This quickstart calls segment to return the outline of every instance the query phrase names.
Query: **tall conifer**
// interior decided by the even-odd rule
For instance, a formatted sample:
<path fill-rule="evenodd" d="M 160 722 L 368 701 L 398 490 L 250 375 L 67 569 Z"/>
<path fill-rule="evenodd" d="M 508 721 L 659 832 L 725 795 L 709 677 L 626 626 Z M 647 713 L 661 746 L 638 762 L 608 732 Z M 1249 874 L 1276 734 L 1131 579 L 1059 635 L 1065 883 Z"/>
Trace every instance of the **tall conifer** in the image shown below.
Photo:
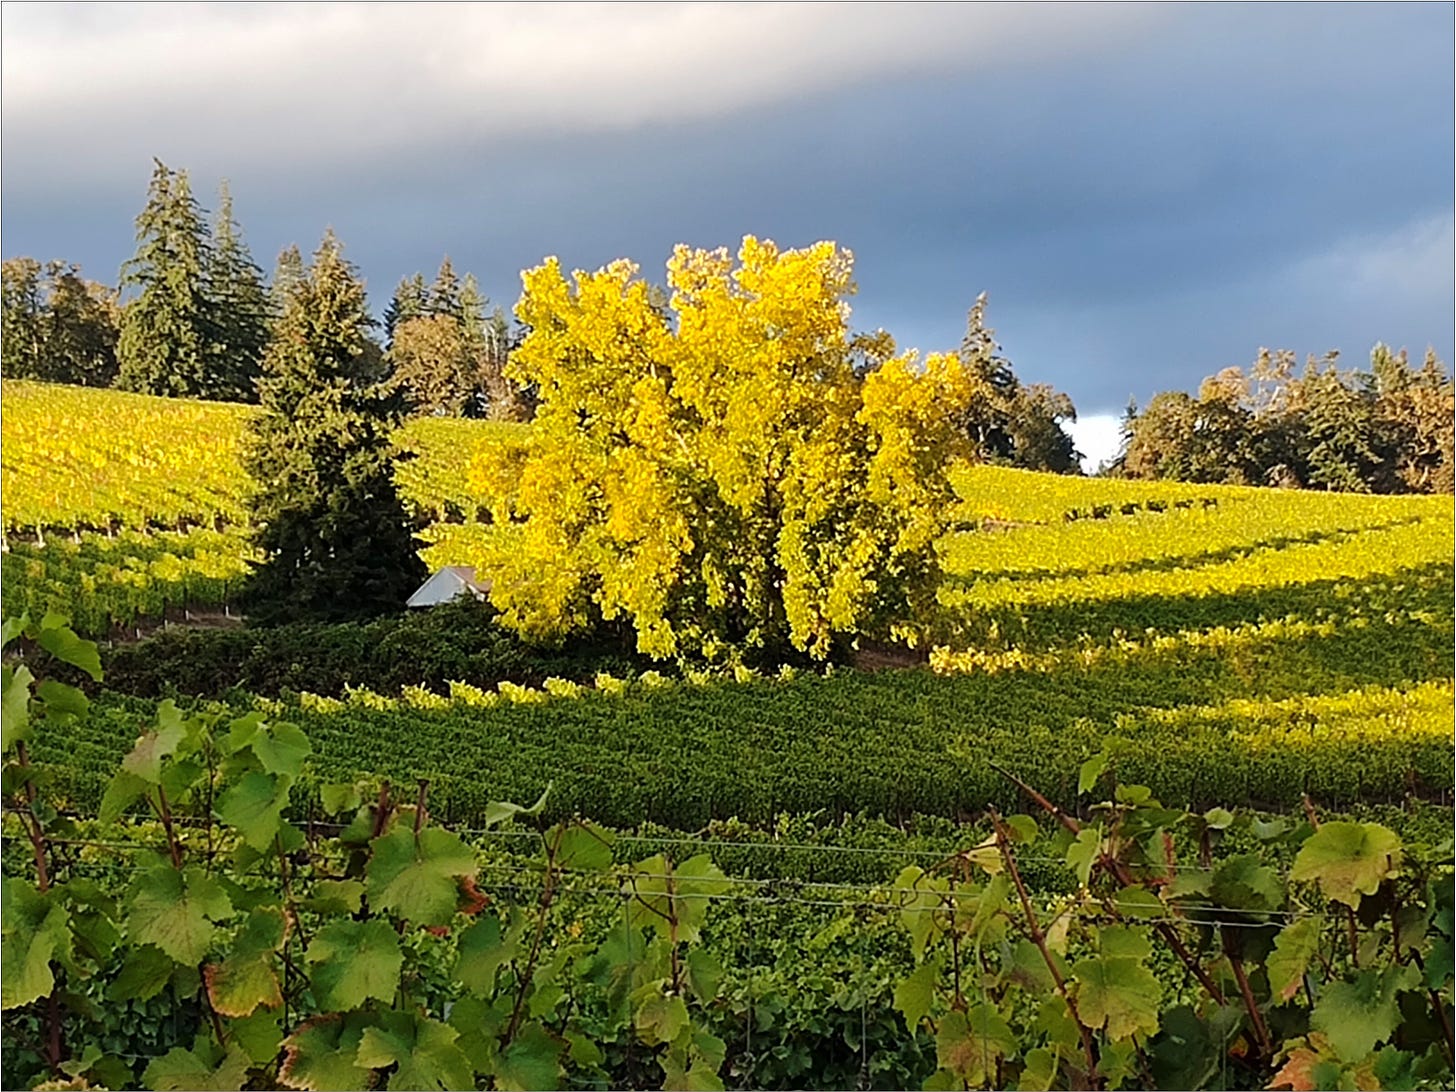
<path fill-rule="evenodd" d="M 252 503 L 258 544 L 265 556 L 253 573 L 244 592 L 243 607 L 253 621 L 265 624 L 302 619 L 341 620 L 397 610 L 426 574 L 392 476 L 396 452 L 390 436 L 403 416 L 403 398 L 384 382 L 379 351 L 367 335 L 373 321 L 368 314 L 363 286 L 343 257 L 338 239 L 327 233 L 304 280 L 293 291 L 265 357 L 259 387 L 263 411 L 255 423 L 246 465 L 260 488 Z"/>
<path fill-rule="evenodd" d="M 263 352 L 268 340 L 270 303 L 260 269 L 253 260 L 233 215 L 233 202 L 225 180 L 221 186 L 209 279 L 211 301 L 215 310 L 217 342 L 204 396 L 226 400 L 257 401 L 256 385 Z"/>
<path fill-rule="evenodd" d="M 138 248 L 135 256 L 123 266 L 120 289 L 138 293 L 124 308 L 117 351 L 119 370 L 117 385 L 128 390 L 161 395 L 204 396 L 213 386 L 209 374 L 216 342 L 216 316 L 208 295 L 207 275 L 211 264 L 209 233 L 201 210 L 193 197 L 186 171 L 173 172 L 157 159 L 146 204 L 136 221 Z"/>
<path fill-rule="evenodd" d="M 296 244 L 292 244 L 279 253 L 269 288 L 270 311 L 275 325 L 279 322 L 286 311 L 288 299 L 292 293 L 306 278 L 306 272 L 300 251 Z"/>
<path fill-rule="evenodd" d="M 385 338 L 387 347 L 393 345 L 396 332 L 399 327 L 412 319 L 426 315 L 427 290 L 422 275 L 417 273 L 411 277 L 401 279 L 387 308 L 384 316 Z"/>

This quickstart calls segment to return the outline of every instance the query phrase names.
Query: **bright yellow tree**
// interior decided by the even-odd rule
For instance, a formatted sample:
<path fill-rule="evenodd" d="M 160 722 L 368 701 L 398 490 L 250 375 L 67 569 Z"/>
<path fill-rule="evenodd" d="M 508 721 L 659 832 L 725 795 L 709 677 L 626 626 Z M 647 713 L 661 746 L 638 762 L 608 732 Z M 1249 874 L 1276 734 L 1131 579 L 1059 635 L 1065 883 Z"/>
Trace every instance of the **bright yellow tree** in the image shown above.
<path fill-rule="evenodd" d="M 851 254 L 828 242 L 788 252 L 748 236 L 734 263 L 728 252 L 677 248 L 667 266 L 671 309 L 663 308 L 627 260 L 566 279 L 556 258 L 525 272 L 517 316 L 531 331 L 513 357 L 506 375 L 538 390 L 540 401 L 528 448 L 512 457 L 483 454 L 470 469 L 471 487 L 491 501 L 500 531 L 477 563 L 493 580 L 492 599 L 508 624 L 535 638 L 555 638 L 604 618 L 630 620 L 642 651 L 655 656 L 770 657 L 792 646 L 822 659 L 838 641 L 863 633 L 913 638 L 932 606 L 941 575 L 937 546 L 955 497 L 947 473 L 974 452 L 959 422 L 976 397 L 978 380 L 955 355 L 897 356 L 887 335 L 850 336 L 847 297 L 853 293 Z"/>

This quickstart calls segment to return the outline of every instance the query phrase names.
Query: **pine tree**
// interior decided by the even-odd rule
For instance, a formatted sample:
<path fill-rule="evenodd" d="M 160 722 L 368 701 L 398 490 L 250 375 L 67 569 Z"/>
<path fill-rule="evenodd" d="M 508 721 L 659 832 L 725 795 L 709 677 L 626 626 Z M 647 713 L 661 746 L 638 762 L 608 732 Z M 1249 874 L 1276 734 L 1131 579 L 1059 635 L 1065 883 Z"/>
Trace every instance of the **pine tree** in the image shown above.
<path fill-rule="evenodd" d="M 270 313 L 275 327 L 286 312 L 288 301 L 292 293 L 305 279 L 305 267 L 297 244 L 292 244 L 279 253 L 269 288 Z"/>
<path fill-rule="evenodd" d="M 386 346 L 393 346 L 396 331 L 398 327 L 412 319 L 422 317 L 426 312 L 427 291 L 422 274 L 416 273 L 411 277 L 402 279 L 397 287 L 385 314 L 384 321 Z"/>
<path fill-rule="evenodd" d="M 457 318 L 461 315 L 461 288 L 450 259 L 447 254 L 443 259 L 434 282 L 430 287 L 425 307 L 426 313 Z"/>
<path fill-rule="evenodd" d="M 462 414 L 473 417 L 484 416 L 490 403 L 492 370 L 498 379 L 500 362 L 495 361 L 491 352 L 491 331 L 487 325 L 486 310 L 489 301 L 480 290 L 477 280 L 473 274 L 466 274 L 460 290 L 458 316 L 464 352 L 467 362 L 464 376 L 466 388 L 461 394 Z"/>
<path fill-rule="evenodd" d="M 304 280 L 289 297 L 288 306 L 265 355 L 259 388 L 263 411 L 254 425 L 247 466 L 260 488 L 252 503 L 258 545 L 265 556 L 248 581 L 241 603 L 252 621 L 265 624 L 304 619 L 343 620 L 399 609 L 426 574 L 392 476 L 396 454 L 390 436 L 404 414 L 402 396 L 383 380 L 379 351 L 367 335 L 371 325 L 363 289 L 331 231 L 325 237 Z"/>
<path fill-rule="evenodd" d="M 262 280 L 261 270 L 253 260 L 234 218 L 231 194 L 225 180 L 220 187 L 220 202 L 214 234 L 214 245 L 209 274 L 209 289 L 216 316 L 218 340 L 214 348 L 215 355 L 204 396 L 221 400 L 257 401 L 256 385 L 262 356 L 269 337 L 270 301 Z"/>
<path fill-rule="evenodd" d="M 213 386 L 210 376 L 217 340 L 216 315 L 208 294 L 207 275 L 211 262 L 209 233 L 202 212 L 192 195 L 186 171 L 173 172 L 157 159 L 145 206 L 136 220 L 138 251 L 122 268 L 121 288 L 139 293 L 124 307 L 118 349 L 118 387 L 143 393 L 200 397 Z"/>

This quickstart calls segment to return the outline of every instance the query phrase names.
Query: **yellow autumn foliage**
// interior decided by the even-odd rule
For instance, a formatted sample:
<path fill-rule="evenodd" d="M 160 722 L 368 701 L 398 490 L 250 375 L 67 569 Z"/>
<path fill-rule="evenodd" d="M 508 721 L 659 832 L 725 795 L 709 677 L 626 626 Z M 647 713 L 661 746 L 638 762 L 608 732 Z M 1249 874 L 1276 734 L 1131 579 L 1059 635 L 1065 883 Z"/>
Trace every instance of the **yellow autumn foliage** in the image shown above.
<path fill-rule="evenodd" d="M 566 278 L 556 258 L 525 272 L 517 316 L 531 331 L 513 357 L 506 375 L 539 391 L 540 403 L 528 446 L 503 467 L 506 452 L 481 450 L 468 471 L 469 486 L 493 511 L 502 533 L 480 543 L 476 565 L 493 579 L 492 599 L 508 624 L 536 638 L 556 638 L 599 619 L 631 621 L 643 652 L 659 657 L 797 648 L 823 658 L 836 641 L 867 633 L 915 638 L 908 620 L 924 616 L 942 576 L 937 546 L 955 497 L 949 474 L 974 454 L 959 421 L 974 398 L 977 380 L 956 356 L 897 357 L 884 334 L 857 342 L 849 332 L 852 256 L 828 241 L 793 251 L 748 236 L 737 255 L 678 246 L 667 266 L 670 306 L 664 310 L 630 261 Z M 856 350 L 872 345 L 878 366 L 856 369 Z"/>

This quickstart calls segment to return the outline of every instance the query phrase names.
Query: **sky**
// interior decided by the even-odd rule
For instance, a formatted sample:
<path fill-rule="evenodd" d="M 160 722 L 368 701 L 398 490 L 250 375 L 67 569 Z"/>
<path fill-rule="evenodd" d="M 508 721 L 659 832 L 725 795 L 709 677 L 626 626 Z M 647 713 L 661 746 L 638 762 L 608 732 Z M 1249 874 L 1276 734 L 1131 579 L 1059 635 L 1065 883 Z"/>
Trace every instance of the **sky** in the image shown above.
<path fill-rule="evenodd" d="M 189 172 L 206 208 L 226 177 L 247 240 L 264 271 L 290 242 L 309 252 L 331 225 L 367 282 L 379 313 L 401 276 L 433 273 L 445 253 L 508 310 L 519 294 L 519 272 L 554 254 L 569 268 L 591 269 L 627 256 L 658 282 L 674 243 L 735 249 L 748 233 L 791 248 L 830 238 L 855 254 L 854 328 L 890 330 L 902 348 L 955 349 L 974 298 L 988 293 L 987 319 L 1022 382 L 1046 382 L 1071 394 L 1081 417 L 1073 434 L 1092 465 L 1116 448 L 1116 420 L 1127 404 L 1254 360 L 1261 346 L 1317 355 L 1338 348 L 1346 365 L 1363 365 L 1377 340 L 1454 360 L 1455 8 L 1450 4 L 928 4 L 230 4 L 82 5 L 5 2 L 0 93 L 0 252 L 79 262 L 87 276 L 112 283 L 129 255 L 154 156 Z"/>

